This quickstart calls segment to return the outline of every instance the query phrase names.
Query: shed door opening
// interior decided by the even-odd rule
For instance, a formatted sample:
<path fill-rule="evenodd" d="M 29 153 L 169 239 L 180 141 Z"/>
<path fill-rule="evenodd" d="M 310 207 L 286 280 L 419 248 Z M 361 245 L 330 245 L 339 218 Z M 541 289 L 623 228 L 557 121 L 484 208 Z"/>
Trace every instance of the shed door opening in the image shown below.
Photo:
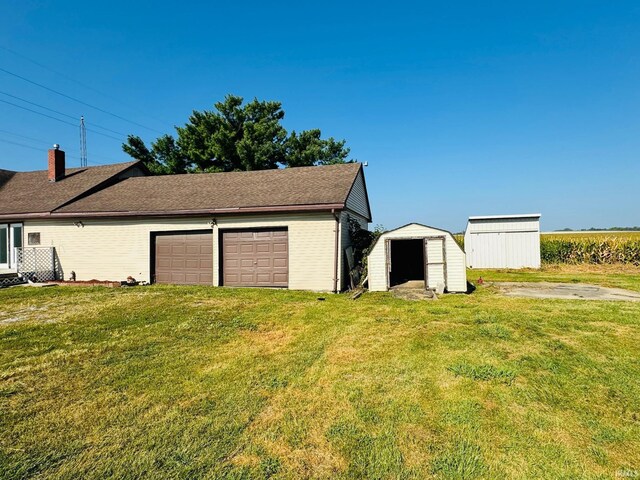
<path fill-rule="evenodd" d="M 390 258 L 389 287 L 391 287 L 411 281 L 425 281 L 425 267 L 424 244 L 423 239 L 407 239 L 405 240 L 390 240 L 389 252 Z"/>

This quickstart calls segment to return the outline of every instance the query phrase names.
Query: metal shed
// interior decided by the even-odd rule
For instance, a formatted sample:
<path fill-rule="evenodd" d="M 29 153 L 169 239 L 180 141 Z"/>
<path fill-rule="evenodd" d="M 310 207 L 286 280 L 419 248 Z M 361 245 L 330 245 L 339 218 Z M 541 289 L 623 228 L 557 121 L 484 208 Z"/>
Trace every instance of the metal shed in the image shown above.
<path fill-rule="evenodd" d="M 368 258 L 368 273 L 369 291 L 385 291 L 392 287 L 411 281 L 424 281 L 427 288 L 435 289 L 440 286 L 449 292 L 467 292 L 465 254 L 450 232 L 416 223 L 411 224 L 383 233 L 373 246 Z"/>
<path fill-rule="evenodd" d="M 540 268 L 540 214 L 515 215 L 473 216 L 469 218 L 464 238 L 467 263 L 468 268 Z"/>

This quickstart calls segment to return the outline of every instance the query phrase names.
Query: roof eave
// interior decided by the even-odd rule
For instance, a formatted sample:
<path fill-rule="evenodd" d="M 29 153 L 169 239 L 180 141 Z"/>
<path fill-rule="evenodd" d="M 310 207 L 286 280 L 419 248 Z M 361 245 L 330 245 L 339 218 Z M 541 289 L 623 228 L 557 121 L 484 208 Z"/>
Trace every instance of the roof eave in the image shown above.
<path fill-rule="evenodd" d="M 538 213 L 532 214 L 523 214 L 501 215 L 475 216 L 470 216 L 467 220 L 491 220 L 506 219 L 529 218 L 540 218 L 542 214 Z"/>
<path fill-rule="evenodd" d="M 266 213 L 329 212 L 332 210 L 343 210 L 345 206 L 344 203 L 328 204 L 291 205 L 260 207 L 243 207 L 208 209 L 172 210 L 156 211 L 114 211 L 84 212 L 80 211 L 74 212 L 49 212 L 11 215 L 11 219 L 46 218 L 52 219 L 61 218 L 102 218 L 109 217 L 113 218 L 122 217 L 162 217 L 190 215 L 233 215 L 257 213 Z M 0 219 L 5 217 L 1 214 Z"/>

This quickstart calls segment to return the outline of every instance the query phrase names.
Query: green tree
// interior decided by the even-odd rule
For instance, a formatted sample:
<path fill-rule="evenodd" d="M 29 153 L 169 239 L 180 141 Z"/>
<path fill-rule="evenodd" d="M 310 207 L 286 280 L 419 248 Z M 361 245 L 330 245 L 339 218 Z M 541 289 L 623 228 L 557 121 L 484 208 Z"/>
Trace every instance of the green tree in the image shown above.
<path fill-rule="evenodd" d="M 349 149 L 345 145 L 345 140 L 337 141 L 333 138 L 322 139 L 320 129 L 288 133 L 281 123 L 285 115 L 280 102 L 254 100 L 245 104 L 242 97 L 228 95 L 223 102 L 216 102 L 214 111 L 193 111 L 185 125 L 176 128 L 177 136 L 165 135 L 152 142 L 149 149 L 139 136 L 130 135 L 122 147 L 125 152 L 135 159 L 142 161 L 153 174 L 169 174 L 191 172 L 212 172 L 273 169 L 279 167 L 310 166 L 348 162 Z"/>

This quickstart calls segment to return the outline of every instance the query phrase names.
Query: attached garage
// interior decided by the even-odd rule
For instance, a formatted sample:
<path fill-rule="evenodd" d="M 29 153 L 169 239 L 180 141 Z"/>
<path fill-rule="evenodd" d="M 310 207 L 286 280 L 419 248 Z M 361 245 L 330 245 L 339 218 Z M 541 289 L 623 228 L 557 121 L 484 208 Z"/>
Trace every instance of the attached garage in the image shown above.
<path fill-rule="evenodd" d="M 250 171 L 169 175 L 151 175 L 141 162 L 72 169 L 66 169 L 64 151 L 53 149 L 48 152 L 48 169 L 31 172 L 0 171 L 0 269 L 2 265 L 2 225 L 16 225 L 16 242 L 7 242 L 8 259 L 10 247 L 35 246 L 55 260 L 56 275 L 61 279 L 73 271 L 77 280 L 123 281 L 129 277 L 149 283 L 182 284 L 240 287 L 277 287 L 297 290 L 340 291 L 349 284 L 347 251 L 352 241 L 349 227 L 355 221 L 365 230 L 371 218 L 363 165 L 356 163 Z M 13 261 L 5 262 L 13 270 Z"/>
<path fill-rule="evenodd" d="M 197 231 L 193 232 L 170 232 L 152 234 L 155 245 L 155 283 L 174 284 L 213 285 L 213 239 L 211 231 Z"/>
<path fill-rule="evenodd" d="M 435 289 L 441 286 L 448 292 L 467 292 L 465 253 L 457 243 L 450 232 L 419 224 L 414 223 L 383 233 L 377 240 L 368 258 L 368 266 L 369 290 L 374 291 L 383 291 L 410 282 L 419 282 L 429 289 Z"/>
<path fill-rule="evenodd" d="M 288 234 L 287 229 L 254 229 L 252 230 L 233 230 L 220 232 L 222 248 L 221 269 L 222 285 L 227 286 L 258 287 L 288 287 Z"/>
<path fill-rule="evenodd" d="M 469 218 L 464 238 L 467 255 L 467 267 L 472 268 L 539 268 L 541 263 L 540 252 L 540 214 L 523 214 L 521 215 L 478 216 Z"/>

